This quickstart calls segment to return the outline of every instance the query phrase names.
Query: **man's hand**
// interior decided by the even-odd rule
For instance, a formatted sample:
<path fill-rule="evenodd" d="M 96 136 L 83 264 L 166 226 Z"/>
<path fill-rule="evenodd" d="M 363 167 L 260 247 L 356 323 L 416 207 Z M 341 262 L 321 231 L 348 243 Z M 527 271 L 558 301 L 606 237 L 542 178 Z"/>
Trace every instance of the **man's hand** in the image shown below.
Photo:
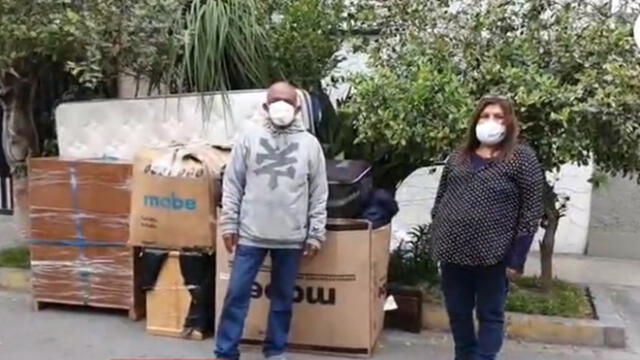
<path fill-rule="evenodd" d="M 507 268 L 506 270 L 507 276 L 510 279 L 508 280 L 514 281 L 520 278 L 521 274 L 519 271 L 511 268 Z"/>
<path fill-rule="evenodd" d="M 315 257 L 319 251 L 319 249 L 318 247 L 308 243 L 304 245 L 306 246 L 305 247 L 304 249 L 303 256 L 306 258 L 311 259 Z"/>
<path fill-rule="evenodd" d="M 232 254 L 239 241 L 239 235 L 234 233 L 230 233 L 232 234 L 224 234 L 223 237 L 224 244 L 226 249 L 229 254 Z"/>

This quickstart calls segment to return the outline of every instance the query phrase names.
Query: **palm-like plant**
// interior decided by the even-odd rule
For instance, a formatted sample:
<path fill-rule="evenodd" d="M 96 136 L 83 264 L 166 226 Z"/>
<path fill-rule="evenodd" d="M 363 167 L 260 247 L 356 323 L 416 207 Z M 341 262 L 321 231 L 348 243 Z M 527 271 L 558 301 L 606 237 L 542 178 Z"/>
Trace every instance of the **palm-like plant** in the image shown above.
<path fill-rule="evenodd" d="M 176 31 L 182 38 L 181 47 L 174 49 L 173 60 L 173 81 L 178 91 L 189 91 L 196 92 L 219 91 L 225 93 L 229 90 L 252 87 L 265 84 L 267 76 L 267 40 L 260 0 L 194 0 L 186 10 L 186 16 L 178 23 Z"/>
<path fill-rule="evenodd" d="M 389 268 L 389 281 L 396 284 L 414 286 L 434 286 L 438 284 L 440 280 L 437 262 L 434 260 L 432 250 L 432 240 L 430 236 L 429 225 L 419 225 L 413 229 L 409 234 L 410 240 L 401 242 L 395 250 L 391 253 Z"/>

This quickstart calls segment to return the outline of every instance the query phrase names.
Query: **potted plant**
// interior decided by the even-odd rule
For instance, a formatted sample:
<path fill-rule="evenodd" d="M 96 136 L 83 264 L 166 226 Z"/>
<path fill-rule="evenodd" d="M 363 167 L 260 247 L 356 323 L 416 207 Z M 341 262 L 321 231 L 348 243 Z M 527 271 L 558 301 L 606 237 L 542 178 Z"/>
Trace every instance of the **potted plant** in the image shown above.
<path fill-rule="evenodd" d="M 389 271 L 389 280 L 387 290 L 388 294 L 394 297 L 398 309 L 386 313 L 385 323 L 387 327 L 400 329 L 413 332 L 420 332 L 422 328 L 422 303 L 426 298 L 438 296 L 439 292 L 437 288 L 440 282 L 437 262 L 432 258 L 429 225 L 421 225 L 410 231 L 408 239 L 400 243 L 390 256 Z"/>

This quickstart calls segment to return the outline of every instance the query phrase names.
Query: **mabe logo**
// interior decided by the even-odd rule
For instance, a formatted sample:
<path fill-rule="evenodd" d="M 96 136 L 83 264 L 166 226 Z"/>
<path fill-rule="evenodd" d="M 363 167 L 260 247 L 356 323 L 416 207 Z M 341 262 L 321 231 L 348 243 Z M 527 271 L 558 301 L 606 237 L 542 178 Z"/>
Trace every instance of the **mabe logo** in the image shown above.
<path fill-rule="evenodd" d="M 304 301 L 310 304 L 329 305 L 336 305 L 336 292 L 335 288 L 313 287 L 311 286 L 303 287 L 296 285 L 294 292 L 294 303 L 300 303 Z M 265 296 L 270 299 L 271 290 L 270 283 L 263 288 L 263 286 L 257 282 L 254 282 L 252 288 L 252 298 L 256 299 Z"/>
<path fill-rule="evenodd" d="M 197 203 L 195 199 L 177 197 L 173 192 L 171 196 L 161 197 L 163 196 L 147 195 L 144 196 L 144 207 L 167 209 L 165 210 L 188 211 L 196 211 Z"/>

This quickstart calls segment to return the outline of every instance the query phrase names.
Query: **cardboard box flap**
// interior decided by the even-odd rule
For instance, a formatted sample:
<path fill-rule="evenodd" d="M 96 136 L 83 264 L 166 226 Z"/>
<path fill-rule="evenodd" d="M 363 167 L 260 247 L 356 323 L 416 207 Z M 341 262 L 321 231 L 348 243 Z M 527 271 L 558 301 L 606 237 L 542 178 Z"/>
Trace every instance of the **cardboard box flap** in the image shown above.
<path fill-rule="evenodd" d="M 367 230 L 371 229 L 371 223 L 365 220 L 355 219 L 331 219 L 330 217 L 327 221 L 326 229 L 330 231 L 354 231 Z"/>
<path fill-rule="evenodd" d="M 180 146 L 175 145 L 162 148 L 147 149 L 140 152 L 136 157 L 136 163 L 142 166 L 144 172 L 156 176 L 190 178 L 199 178 L 206 176 L 216 179 L 220 177 L 229 157 L 229 152 L 215 147 L 202 145 L 203 146 Z"/>

